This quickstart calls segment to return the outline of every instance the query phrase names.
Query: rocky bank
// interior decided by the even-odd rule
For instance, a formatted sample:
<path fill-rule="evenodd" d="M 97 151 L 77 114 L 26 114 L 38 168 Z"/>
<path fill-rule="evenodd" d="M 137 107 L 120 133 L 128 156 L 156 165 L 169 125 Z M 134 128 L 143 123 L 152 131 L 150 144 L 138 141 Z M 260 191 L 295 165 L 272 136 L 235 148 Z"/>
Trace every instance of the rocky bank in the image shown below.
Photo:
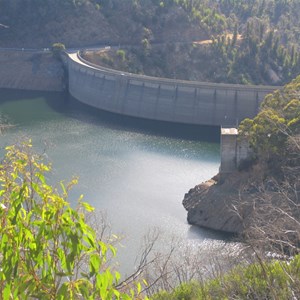
<path fill-rule="evenodd" d="M 247 172 L 236 172 L 222 177 L 222 181 L 218 175 L 207 181 L 196 186 L 186 193 L 183 200 L 183 205 L 188 212 L 187 219 L 189 224 L 220 231 L 231 233 L 241 233 L 250 219 L 252 209 L 250 203 L 254 203 L 253 200 L 259 197 L 259 192 L 255 186 L 251 175 Z"/>

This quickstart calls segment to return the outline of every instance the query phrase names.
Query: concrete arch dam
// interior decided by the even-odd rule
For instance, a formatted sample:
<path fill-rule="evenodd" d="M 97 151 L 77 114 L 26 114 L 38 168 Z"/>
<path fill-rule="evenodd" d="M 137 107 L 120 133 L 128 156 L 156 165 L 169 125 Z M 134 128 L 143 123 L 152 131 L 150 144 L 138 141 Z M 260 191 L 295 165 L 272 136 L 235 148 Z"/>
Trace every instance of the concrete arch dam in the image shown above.
<path fill-rule="evenodd" d="M 206 83 L 158 78 L 122 72 L 94 65 L 81 58 L 79 53 L 69 54 L 68 66 L 69 74 L 69 91 L 71 95 L 81 102 L 100 109 L 119 114 L 147 119 L 199 125 L 228 126 L 235 126 L 246 117 L 252 118 L 257 114 L 260 103 L 266 95 L 281 87 L 269 86 L 250 86 Z"/>

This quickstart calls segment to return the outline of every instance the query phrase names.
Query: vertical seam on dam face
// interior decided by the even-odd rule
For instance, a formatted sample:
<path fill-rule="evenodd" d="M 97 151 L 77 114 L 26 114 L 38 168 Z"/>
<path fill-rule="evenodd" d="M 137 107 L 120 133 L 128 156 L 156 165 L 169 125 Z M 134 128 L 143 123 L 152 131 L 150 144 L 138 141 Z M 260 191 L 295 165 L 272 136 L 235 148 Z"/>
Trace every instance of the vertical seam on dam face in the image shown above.
<path fill-rule="evenodd" d="M 123 105 L 122 109 L 124 109 L 121 111 L 125 111 L 124 110 L 126 106 L 126 104 L 128 92 L 130 81 L 130 79 L 128 79 L 127 81 L 126 79 L 126 83 L 125 92 L 124 99 L 122 105 Z"/>
<path fill-rule="evenodd" d="M 194 97 L 194 105 L 193 103 L 194 108 L 193 121 L 194 123 L 197 119 L 198 111 L 197 94 L 197 89 L 195 86 Z"/>
<path fill-rule="evenodd" d="M 159 84 L 157 90 L 156 102 L 155 103 L 154 116 L 156 119 L 158 112 L 158 108 L 160 96 L 161 86 L 161 84 Z"/>
<path fill-rule="evenodd" d="M 140 97 L 139 96 L 138 107 L 138 115 L 140 115 L 141 109 L 141 104 L 143 100 L 144 91 L 145 83 L 143 82 L 141 86 Z"/>
<path fill-rule="evenodd" d="M 122 72 L 93 65 L 87 62 L 77 54 L 69 54 L 69 90 L 72 96 L 84 103 L 103 110 L 136 117 L 157 120 L 199 125 L 228 126 L 236 126 L 246 117 L 252 118 L 257 114 L 259 106 L 264 96 L 283 87 L 263 86 L 250 86 L 194 82 L 152 77 Z"/>
<path fill-rule="evenodd" d="M 238 96 L 238 91 L 235 91 L 234 102 L 234 117 L 236 121 L 236 126 L 239 122 L 238 115 L 238 100 L 237 102 Z"/>
<path fill-rule="evenodd" d="M 259 108 L 260 104 L 258 90 L 256 93 L 256 115 L 259 111 Z"/>
<path fill-rule="evenodd" d="M 173 112 L 172 117 L 174 119 L 176 119 L 177 109 L 177 105 L 178 105 L 177 101 L 178 95 L 178 84 L 177 84 L 173 87 L 175 88 L 174 90 L 175 94 L 174 92 L 173 108 Z"/>
<path fill-rule="evenodd" d="M 212 116 L 213 120 L 212 122 L 216 124 L 217 122 L 216 118 L 217 108 L 217 91 L 218 90 L 214 89 L 213 100 L 213 108 L 212 113 L 211 111 L 213 118 Z M 222 125 L 224 124 L 219 124 Z"/>

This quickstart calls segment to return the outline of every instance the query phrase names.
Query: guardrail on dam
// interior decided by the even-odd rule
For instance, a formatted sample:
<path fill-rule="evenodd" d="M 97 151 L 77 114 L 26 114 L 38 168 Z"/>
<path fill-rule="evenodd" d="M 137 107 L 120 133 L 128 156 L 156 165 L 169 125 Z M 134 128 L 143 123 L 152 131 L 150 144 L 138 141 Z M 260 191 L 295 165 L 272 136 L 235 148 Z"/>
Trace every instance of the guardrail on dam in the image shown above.
<path fill-rule="evenodd" d="M 72 96 L 86 104 L 107 111 L 130 116 L 155 120 L 191 124 L 220 126 L 235 126 L 246 117 L 253 117 L 257 114 L 260 103 L 266 95 L 281 87 L 269 86 L 250 86 L 194 82 L 152 77 L 128 73 L 93 65 L 80 57 L 79 53 L 69 54 L 68 68 L 69 72 L 69 91 Z"/>

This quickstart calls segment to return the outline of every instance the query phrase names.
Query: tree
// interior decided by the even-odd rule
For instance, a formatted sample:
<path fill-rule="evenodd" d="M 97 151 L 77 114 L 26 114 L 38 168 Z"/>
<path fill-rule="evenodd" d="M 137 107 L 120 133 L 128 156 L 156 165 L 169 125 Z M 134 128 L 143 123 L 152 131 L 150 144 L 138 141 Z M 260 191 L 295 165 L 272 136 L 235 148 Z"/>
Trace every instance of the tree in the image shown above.
<path fill-rule="evenodd" d="M 276 91 L 272 94 L 267 95 L 261 105 L 261 110 L 253 120 L 246 119 L 240 123 L 239 131 L 248 141 L 254 152 L 261 160 L 269 160 L 273 164 L 284 164 L 284 159 L 289 157 L 289 152 L 287 149 L 287 141 L 300 133 L 300 101 L 299 97 L 300 83 L 300 76 L 299 76 L 280 91 Z"/>
<path fill-rule="evenodd" d="M 123 63 L 126 59 L 126 54 L 124 50 L 120 49 L 118 50 L 117 50 L 116 54 L 120 59 Z"/>
<path fill-rule="evenodd" d="M 115 255 L 115 248 L 99 239 L 94 231 L 86 222 L 85 213 L 94 210 L 91 206 L 79 199 L 77 208 L 73 209 L 67 201 L 70 188 L 77 182 L 76 178 L 67 184 L 60 182 L 61 192 L 47 183 L 46 174 L 51 170 L 51 165 L 45 164 L 40 156 L 33 153 L 30 141 L 6 148 L 6 155 L 0 167 L 0 265 L 0 298 L 4 300 L 13 299 L 131 299 L 138 296 L 142 286 L 137 283 L 137 293 L 132 289 L 124 291 L 124 287 L 117 287 L 120 279 L 120 274 L 111 270 L 110 266 L 106 264 L 109 254 Z"/>
<path fill-rule="evenodd" d="M 61 43 L 54 43 L 52 46 L 52 52 L 55 57 L 59 57 L 61 53 L 62 52 L 66 50 L 65 45 Z"/>

